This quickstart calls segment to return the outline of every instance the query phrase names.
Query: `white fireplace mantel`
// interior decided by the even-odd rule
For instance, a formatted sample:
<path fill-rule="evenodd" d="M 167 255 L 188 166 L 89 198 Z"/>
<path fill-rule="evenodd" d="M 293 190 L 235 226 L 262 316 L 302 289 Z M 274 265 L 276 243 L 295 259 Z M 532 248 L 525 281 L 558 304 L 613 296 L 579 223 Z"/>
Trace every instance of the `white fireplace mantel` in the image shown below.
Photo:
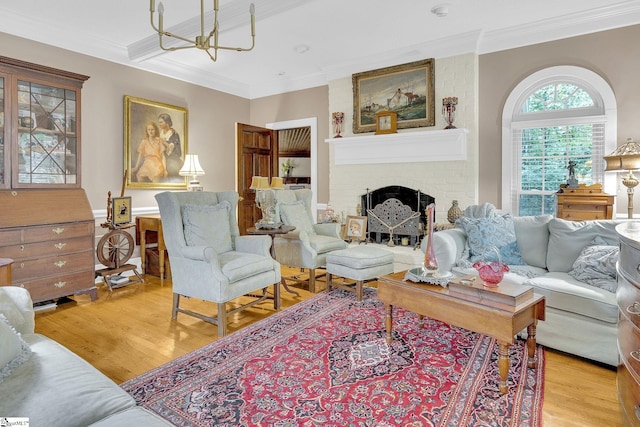
<path fill-rule="evenodd" d="M 467 160 L 467 129 L 450 129 L 448 130 L 408 131 L 399 133 L 378 135 L 372 134 L 326 139 L 325 142 L 334 145 L 334 160 L 336 165 L 359 164 L 425 162 Z"/>

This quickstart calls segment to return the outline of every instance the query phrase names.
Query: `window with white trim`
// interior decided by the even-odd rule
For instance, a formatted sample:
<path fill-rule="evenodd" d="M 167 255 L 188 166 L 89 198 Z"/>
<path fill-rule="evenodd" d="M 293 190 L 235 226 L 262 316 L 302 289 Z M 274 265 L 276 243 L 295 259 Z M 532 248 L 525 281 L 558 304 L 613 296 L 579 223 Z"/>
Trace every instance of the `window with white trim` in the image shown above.
<path fill-rule="evenodd" d="M 603 157 L 611 144 L 607 144 L 608 136 L 615 131 L 615 109 L 608 109 L 606 104 L 610 104 L 614 93 L 601 94 L 602 82 L 594 83 L 594 74 L 578 67 L 552 67 L 529 77 L 511 93 L 503 114 L 503 179 L 503 209 L 520 216 L 546 214 L 554 214 L 556 207 L 556 193 L 569 177 L 569 162 L 573 161 L 575 176 L 579 183 L 588 185 L 605 182 Z M 567 68 L 574 69 L 575 73 L 567 73 Z"/>

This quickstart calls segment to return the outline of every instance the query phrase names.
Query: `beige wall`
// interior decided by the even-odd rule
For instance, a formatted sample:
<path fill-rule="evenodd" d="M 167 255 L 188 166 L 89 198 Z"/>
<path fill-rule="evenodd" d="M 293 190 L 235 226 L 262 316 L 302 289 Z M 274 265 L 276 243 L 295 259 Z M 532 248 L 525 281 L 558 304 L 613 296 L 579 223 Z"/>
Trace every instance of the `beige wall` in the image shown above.
<path fill-rule="evenodd" d="M 318 134 L 317 155 L 318 192 L 317 197 L 318 203 L 327 203 L 329 196 L 329 150 L 324 140 L 329 137 L 330 125 L 328 98 L 328 86 L 313 88 L 251 100 L 250 124 L 261 126 L 269 123 L 317 117 Z"/>
<path fill-rule="evenodd" d="M 504 104 L 511 90 L 523 79 L 534 72 L 551 66 L 564 65 L 571 65 L 583 67 L 598 73 L 611 85 L 616 97 L 618 110 L 617 137 L 618 144 L 623 143 L 629 136 L 640 140 L 640 79 L 637 74 L 640 69 L 640 25 L 618 29 L 515 49 L 483 55 L 479 57 L 479 145 L 480 153 L 479 188 L 480 202 L 490 202 L 500 206 L 501 202 L 501 119 Z M 618 212 L 626 212 L 625 190 L 618 188 L 618 195 Z"/>
<path fill-rule="evenodd" d="M 106 209 L 107 191 L 119 196 L 122 180 L 124 163 L 123 158 L 123 96 L 129 95 L 188 108 L 188 152 L 198 154 L 206 175 L 200 178 L 206 190 L 217 191 L 235 189 L 235 121 L 248 122 L 250 117 L 250 101 L 246 99 L 105 61 L 0 33 L 1 55 L 87 75 L 91 78 L 85 82 L 82 94 L 82 183 L 94 211 Z M 126 189 L 126 196 L 133 196 L 133 211 L 147 208 L 158 209 L 154 197 L 158 190 Z"/>

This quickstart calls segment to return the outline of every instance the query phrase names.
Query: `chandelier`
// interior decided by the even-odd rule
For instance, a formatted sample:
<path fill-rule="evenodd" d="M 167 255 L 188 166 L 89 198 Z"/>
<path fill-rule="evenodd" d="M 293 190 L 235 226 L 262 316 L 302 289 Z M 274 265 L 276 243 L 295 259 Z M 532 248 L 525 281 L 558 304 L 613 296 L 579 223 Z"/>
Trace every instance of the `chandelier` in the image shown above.
<path fill-rule="evenodd" d="M 253 49 L 255 45 L 255 7 L 252 2 L 249 9 L 251 20 L 251 33 L 252 43 L 250 48 L 220 46 L 218 41 L 219 31 L 218 15 L 219 7 L 219 0 L 214 0 L 214 17 L 213 28 L 208 35 L 205 32 L 205 27 L 204 23 L 205 19 L 204 4 L 204 0 L 200 0 L 200 35 L 196 36 L 194 40 L 174 34 L 164 30 L 163 22 L 164 6 L 161 1 L 158 5 L 158 25 L 154 24 L 155 0 L 150 0 L 150 20 L 152 28 L 158 33 L 160 48 L 166 51 L 173 51 L 192 48 L 197 48 L 205 51 L 214 63 L 217 59 L 218 49 L 241 51 L 249 51 Z M 167 47 L 163 46 L 163 36 L 174 38 L 188 43 L 188 45 Z"/>

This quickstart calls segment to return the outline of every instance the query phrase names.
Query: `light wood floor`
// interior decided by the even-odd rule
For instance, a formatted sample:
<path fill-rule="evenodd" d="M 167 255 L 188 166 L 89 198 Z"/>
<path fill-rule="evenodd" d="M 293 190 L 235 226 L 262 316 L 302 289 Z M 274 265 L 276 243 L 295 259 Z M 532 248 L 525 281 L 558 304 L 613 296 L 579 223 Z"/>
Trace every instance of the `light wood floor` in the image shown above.
<path fill-rule="evenodd" d="M 78 296 L 52 310 L 36 313 L 36 332 L 49 336 L 79 355 L 116 382 L 120 383 L 217 339 L 217 326 L 180 313 L 177 320 L 171 320 L 171 283 L 165 279 L 163 285 L 157 277 L 145 276 L 145 284 L 134 284 L 109 292 L 106 286 L 99 286 L 99 299 L 92 303 L 88 296 Z M 617 396 L 614 369 L 608 368 L 547 349 L 546 380 L 544 394 L 544 425 L 554 427 L 575 426 L 614 427 L 622 425 Z M 229 320 L 229 331 L 233 332 L 273 314 L 273 304 L 267 302 L 236 314 Z M 282 291 L 282 310 L 312 295 L 306 290 L 295 287 L 301 297 Z M 185 306 L 207 313 L 215 313 L 215 304 L 185 299 Z M 318 283 L 320 290 L 324 284 Z"/>

